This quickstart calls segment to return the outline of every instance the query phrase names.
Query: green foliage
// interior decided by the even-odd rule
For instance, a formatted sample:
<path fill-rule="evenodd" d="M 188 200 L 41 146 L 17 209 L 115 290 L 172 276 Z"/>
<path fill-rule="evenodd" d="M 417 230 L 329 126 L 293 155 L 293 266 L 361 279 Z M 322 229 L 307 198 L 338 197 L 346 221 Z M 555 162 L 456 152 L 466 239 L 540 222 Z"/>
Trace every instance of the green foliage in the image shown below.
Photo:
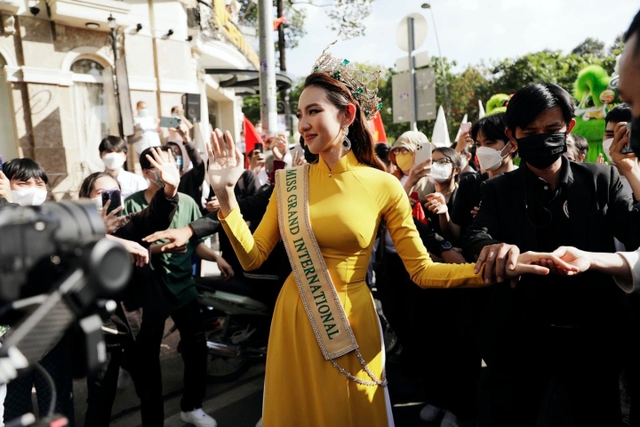
<path fill-rule="evenodd" d="M 306 5 L 325 8 L 327 16 L 331 19 L 330 29 L 338 34 L 336 35 L 344 40 L 365 35 L 364 19 L 370 16 L 372 0 L 281 0 L 285 16 L 287 20 L 285 27 L 285 43 L 287 49 L 292 49 L 298 46 L 299 40 L 307 34 L 304 25 L 306 17 L 305 10 L 299 5 Z M 258 27 L 258 12 L 257 3 L 253 0 L 239 0 L 240 5 L 239 20 L 240 24 L 256 28 Z M 277 0 L 273 0 L 274 11 L 277 10 Z"/>
<path fill-rule="evenodd" d="M 615 56 L 621 52 L 623 47 L 621 34 L 615 40 L 613 46 L 604 53 L 604 48 L 588 39 L 573 50 L 575 53 L 564 54 L 560 51 L 545 50 L 499 61 L 494 61 L 488 65 L 482 63 L 468 67 L 460 72 L 453 72 L 456 63 L 445 58 L 431 57 L 428 66 L 434 68 L 436 77 L 436 105 L 446 107 L 443 72 L 446 76 L 449 99 L 449 133 L 454 138 L 463 117 L 467 113 L 470 121 L 476 121 L 478 117 L 478 101 L 482 101 L 483 105 L 495 94 L 512 94 L 529 83 L 546 82 L 556 83 L 571 93 L 581 70 L 590 65 L 601 65 L 611 76 L 615 65 Z M 391 143 L 403 132 L 409 130 L 409 123 L 394 124 L 392 110 L 392 77 L 395 71 L 391 69 L 383 70 L 379 83 L 379 95 L 383 103 L 381 113 L 388 139 Z M 244 112 L 254 123 L 259 120 L 260 112 L 258 96 L 245 98 Z M 290 90 L 291 112 L 295 113 L 304 78 Z M 417 122 L 418 129 L 430 137 L 432 133 L 435 120 Z M 369 70 L 381 68 L 368 64 L 356 64 L 361 68 Z M 578 126 L 578 128 L 590 128 L 597 125 L 593 122 Z M 372 2 L 361 0 L 361 6 Z M 334 3 L 340 0 L 325 0 Z"/>
<path fill-rule="evenodd" d="M 243 99 L 243 104 L 242 111 L 249 121 L 251 121 L 254 125 L 259 122 L 261 117 L 260 108 L 260 99 L 259 95 L 252 95 L 250 96 L 245 96 Z"/>
<path fill-rule="evenodd" d="M 604 46 L 606 45 L 602 41 L 588 37 L 571 51 L 571 54 L 580 55 L 586 55 L 590 54 L 599 58 L 605 57 Z"/>
<path fill-rule="evenodd" d="M 608 52 L 608 56 L 613 57 L 614 57 L 621 54 L 623 50 L 625 45 L 624 40 L 624 32 L 617 35 L 612 45 L 609 49 Z"/>
<path fill-rule="evenodd" d="M 333 0 L 332 4 L 327 10 L 327 15 L 331 20 L 330 29 L 335 32 L 344 39 L 348 39 L 365 35 L 364 19 L 371 13 L 371 5 L 374 0 Z M 309 4 L 318 4 L 310 0 L 309 0 Z"/>

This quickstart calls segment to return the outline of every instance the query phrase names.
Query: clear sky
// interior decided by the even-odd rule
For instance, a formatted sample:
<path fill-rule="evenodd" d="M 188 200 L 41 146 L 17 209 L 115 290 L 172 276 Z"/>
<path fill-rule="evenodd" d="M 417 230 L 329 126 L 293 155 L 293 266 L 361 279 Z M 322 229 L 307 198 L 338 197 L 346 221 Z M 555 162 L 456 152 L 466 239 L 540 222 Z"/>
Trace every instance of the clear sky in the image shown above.
<path fill-rule="evenodd" d="M 468 64 L 476 64 L 483 60 L 488 63 L 493 59 L 502 59 L 547 49 L 568 52 L 588 37 L 597 38 L 610 46 L 617 35 L 627 29 L 633 17 L 640 8 L 640 1 L 634 0 L 430 0 L 441 49 L 442 55 L 457 62 L 462 69 Z M 438 49 L 430 10 L 420 8 L 425 1 L 413 0 L 375 0 L 372 6 L 372 14 L 365 20 L 366 36 L 339 42 L 330 49 L 334 56 L 357 62 L 380 65 L 386 68 L 393 67 L 397 58 L 408 55 L 396 45 L 396 28 L 403 17 L 414 12 L 422 14 L 427 21 L 428 29 L 426 41 L 415 52 L 427 50 L 430 56 L 438 56 Z M 306 76 L 324 47 L 338 38 L 328 27 L 329 20 L 321 7 L 305 6 L 307 10 L 306 30 L 307 34 L 300 42 L 298 47 L 287 52 L 287 71 L 295 77 Z M 319 3 L 330 0 L 315 0 Z"/>

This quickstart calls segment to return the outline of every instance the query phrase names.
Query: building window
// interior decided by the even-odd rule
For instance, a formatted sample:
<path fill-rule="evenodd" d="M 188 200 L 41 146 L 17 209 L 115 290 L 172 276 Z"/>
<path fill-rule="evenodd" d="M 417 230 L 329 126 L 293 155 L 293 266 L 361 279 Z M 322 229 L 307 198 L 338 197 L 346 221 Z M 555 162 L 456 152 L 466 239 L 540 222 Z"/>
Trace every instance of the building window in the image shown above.
<path fill-rule="evenodd" d="M 103 80 L 104 67 L 96 61 L 89 59 L 80 59 L 72 64 L 71 69 L 74 83 L 73 90 L 79 157 L 82 161 L 83 175 L 104 170 L 104 165 L 99 157 L 98 147 L 101 140 L 109 134 L 109 118 Z"/>

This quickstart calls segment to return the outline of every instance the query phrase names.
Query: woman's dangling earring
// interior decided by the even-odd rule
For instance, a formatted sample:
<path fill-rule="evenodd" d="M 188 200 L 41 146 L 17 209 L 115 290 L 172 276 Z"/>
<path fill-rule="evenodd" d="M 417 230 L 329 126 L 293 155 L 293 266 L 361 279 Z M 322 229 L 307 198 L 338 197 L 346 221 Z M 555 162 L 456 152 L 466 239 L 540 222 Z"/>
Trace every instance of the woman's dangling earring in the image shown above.
<path fill-rule="evenodd" d="M 348 137 L 348 128 L 349 127 L 345 126 L 343 128 L 344 137 L 343 146 L 347 151 L 351 150 L 352 145 L 351 142 Z"/>

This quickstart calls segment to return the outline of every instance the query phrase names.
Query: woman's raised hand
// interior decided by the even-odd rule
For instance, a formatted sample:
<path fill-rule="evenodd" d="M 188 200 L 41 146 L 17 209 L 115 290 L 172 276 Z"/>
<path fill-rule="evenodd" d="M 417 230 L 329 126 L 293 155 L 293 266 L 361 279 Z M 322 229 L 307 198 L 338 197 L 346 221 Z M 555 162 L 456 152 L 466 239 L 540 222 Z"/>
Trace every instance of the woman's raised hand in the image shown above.
<path fill-rule="evenodd" d="M 221 129 L 216 129 L 212 134 L 212 139 L 211 144 L 206 144 L 206 147 L 209 160 L 209 166 L 208 171 L 209 181 L 214 191 L 222 190 L 228 187 L 234 187 L 244 170 L 243 165 L 243 156 L 235 146 L 232 136 L 227 130 L 223 136 Z"/>
<path fill-rule="evenodd" d="M 147 154 L 147 158 L 152 166 L 158 171 L 159 178 L 167 185 L 177 188 L 180 182 L 180 173 L 176 162 L 171 152 L 160 150 L 155 147 L 151 149 L 151 155 Z"/>

